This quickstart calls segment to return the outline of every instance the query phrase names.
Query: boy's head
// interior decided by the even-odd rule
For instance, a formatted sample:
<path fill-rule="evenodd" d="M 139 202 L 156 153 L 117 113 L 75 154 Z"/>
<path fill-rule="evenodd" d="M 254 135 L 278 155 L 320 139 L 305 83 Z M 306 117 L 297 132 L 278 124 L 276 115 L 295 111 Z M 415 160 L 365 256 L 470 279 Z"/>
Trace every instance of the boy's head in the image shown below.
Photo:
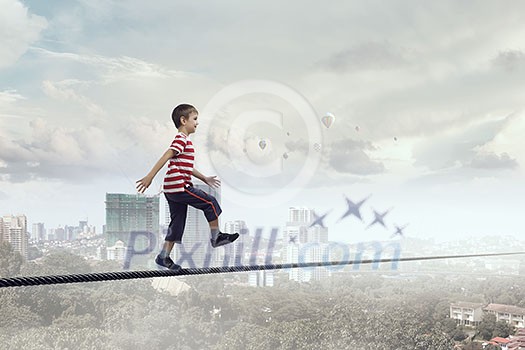
<path fill-rule="evenodd" d="M 180 128 L 182 124 L 181 119 L 185 119 L 187 121 L 192 113 L 198 113 L 197 109 L 193 106 L 188 104 L 181 104 L 174 108 L 174 109 L 172 113 L 172 119 L 177 129 L 179 129 Z"/>

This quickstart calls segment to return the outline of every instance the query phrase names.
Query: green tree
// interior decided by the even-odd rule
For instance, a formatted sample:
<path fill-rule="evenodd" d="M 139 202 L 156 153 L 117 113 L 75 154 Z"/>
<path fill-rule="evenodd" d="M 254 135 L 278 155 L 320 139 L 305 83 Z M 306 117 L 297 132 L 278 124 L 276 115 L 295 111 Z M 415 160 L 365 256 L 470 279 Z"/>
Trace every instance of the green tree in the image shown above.
<path fill-rule="evenodd" d="M 86 259 L 80 256 L 61 250 L 56 250 L 43 257 L 39 263 L 30 262 L 25 265 L 23 271 L 24 275 L 53 275 L 70 274 L 89 273 L 93 271 Z"/>
<path fill-rule="evenodd" d="M 43 257 L 43 254 L 41 250 L 34 246 L 29 246 L 28 249 L 27 253 L 28 255 L 28 260 L 34 260 Z"/>
<path fill-rule="evenodd" d="M 24 261 L 23 257 L 19 253 L 14 251 L 11 246 L 9 242 L 1 241 L 0 244 L 0 277 L 10 277 L 18 275 L 20 273 L 21 267 Z"/>
<path fill-rule="evenodd" d="M 109 350 L 120 350 L 124 348 L 112 346 L 109 340 L 112 335 L 108 334 L 101 330 L 89 328 L 83 329 L 68 328 L 64 329 L 52 326 L 53 327 L 42 327 L 32 328 L 30 332 L 26 330 L 13 331 L 4 336 L 0 336 L 0 345 L 3 350 L 36 349 L 46 350 L 63 349 L 88 350 L 102 349 Z"/>
<path fill-rule="evenodd" d="M 465 333 L 462 326 L 456 324 L 456 321 L 450 318 L 445 318 L 442 320 L 442 324 L 444 332 L 448 335 L 448 337 L 457 341 L 461 341 L 467 338 L 468 335 Z"/>
<path fill-rule="evenodd" d="M 497 322 L 496 322 L 492 337 L 500 337 L 505 338 L 514 333 L 514 328 L 506 322 L 501 320 Z"/>
<path fill-rule="evenodd" d="M 0 292 L 0 329 L 7 329 L 11 330 L 16 329 L 28 329 L 28 328 L 40 326 L 42 320 L 40 316 L 32 311 L 27 305 L 20 304 L 18 295 L 14 289 L 1 289 Z"/>
<path fill-rule="evenodd" d="M 487 313 L 482 316 L 482 320 L 477 328 L 478 333 L 479 337 L 480 337 L 485 340 L 490 340 L 493 336 L 494 331 L 496 327 L 496 318 L 495 314 Z"/>

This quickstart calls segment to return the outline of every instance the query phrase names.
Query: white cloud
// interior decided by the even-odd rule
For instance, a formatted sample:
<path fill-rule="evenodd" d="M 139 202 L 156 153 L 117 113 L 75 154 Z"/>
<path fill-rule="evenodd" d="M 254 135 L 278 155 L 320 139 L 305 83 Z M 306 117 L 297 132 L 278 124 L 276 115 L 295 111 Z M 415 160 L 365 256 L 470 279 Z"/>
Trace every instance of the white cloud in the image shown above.
<path fill-rule="evenodd" d="M 331 168 L 338 172 L 359 175 L 369 175 L 381 173 L 385 171 L 385 167 L 383 163 L 371 159 L 367 152 L 375 150 L 374 146 L 370 142 L 356 141 L 349 139 L 343 139 L 332 143 L 330 146 L 330 153 L 327 154 L 329 164 Z"/>
<path fill-rule="evenodd" d="M 12 0 L 0 0 L 0 23 L 3 23 L 0 27 L 0 68 L 8 67 L 17 61 L 20 56 L 25 53 L 29 46 L 39 38 L 40 34 L 47 26 L 47 21 L 43 17 L 28 13 L 28 9 L 20 1 Z"/>
<path fill-rule="evenodd" d="M 476 155 L 468 165 L 474 168 L 495 169 L 515 169 L 518 165 L 516 159 L 511 158 L 507 153 L 503 153 L 499 155 L 494 153 L 482 153 Z"/>
<path fill-rule="evenodd" d="M 525 140 L 523 136 L 525 133 L 525 113 L 521 111 L 514 113 L 505 118 L 504 123 L 499 133 L 488 143 L 479 149 L 479 152 L 483 152 L 489 154 L 495 153 L 496 154 L 508 154 L 510 158 L 515 159 L 519 165 L 525 164 L 525 156 L 523 150 L 525 147 Z"/>
<path fill-rule="evenodd" d="M 469 124 L 464 128 L 458 128 L 445 134 L 437 134 L 433 137 L 424 139 L 414 146 L 414 155 L 415 165 L 424 167 L 430 170 L 437 171 L 449 168 L 456 168 L 461 166 L 470 165 L 475 158 L 480 154 L 480 150 L 487 144 L 492 141 L 501 130 L 505 122 L 503 118 L 485 120 Z"/>
<path fill-rule="evenodd" d="M 413 61 L 412 55 L 408 49 L 397 47 L 388 42 L 365 42 L 336 53 L 319 63 L 319 66 L 338 73 L 345 73 L 353 71 L 380 70 L 392 69 L 405 67 Z"/>
<path fill-rule="evenodd" d="M 499 53 L 492 61 L 492 62 L 496 67 L 500 67 L 509 72 L 513 72 L 521 69 L 525 67 L 525 54 L 520 50 L 506 50 Z"/>
<path fill-rule="evenodd" d="M 179 76 L 187 76 L 188 74 L 164 68 L 162 66 L 139 59 L 127 56 L 115 57 L 110 57 L 99 55 L 80 54 L 68 52 L 55 52 L 39 48 L 34 48 L 33 51 L 45 57 L 55 60 L 61 60 L 67 62 L 76 62 L 84 65 L 89 69 L 95 69 L 100 75 L 100 82 L 106 84 L 121 80 L 130 79 L 135 80 L 157 78 L 165 78 Z"/>
<path fill-rule="evenodd" d="M 61 179 L 74 182 L 80 179 L 85 180 L 98 171 L 112 169 L 111 164 L 114 160 L 111 156 L 114 151 L 109 146 L 104 131 L 95 127 L 85 127 L 74 129 L 54 126 L 41 119 L 36 119 L 30 122 L 31 134 L 27 139 L 14 139 L 9 135 L 0 134 L 0 158 L 4 166 L 0 168 L 0 173 L 9 175 L 9 179 L 14 182 L 25 182 L 31 179 Z"/>
<path fill-rule="evenodd" d="M 79 103 L 83 107 L 87 109 L 91 113 L 97 115 L 102 115 L 104 112 L 101 107 L 94 103 L 88 98 L 77 93 L 73 88 L 69 88 L 68 86 L 75 85 L 82 82 L 75 80 L 69 80 L 58 82 L 52 82 L 47 80 L 42 82 L 42 88 L 45 94 L 52 98 L 62 101 L 71 101 Z"/>
<path fill-rule="evenodd" d="M 144 175 L 167 148 L 175 132 L 173 127 L 168 123 L 162 124 L 155 120 L 139 118 L 130 119 L 120 130 L 111 129 L 109 123 L 98 125 L 94 122 L 86 122 L 76 127 L 66 127 L 49 122 L 41 118 L 37 118 L 30 121 L 30 134 L 24 137 L 18 138 L 10 134 L 0 131 L 0 174 L 4 175 L 4 180 L 17 183 L 38 180 L 43 182 L 56 179 L 71 183 L 92 181 L 96 178 L 112 176 L 129 178 Z"/>
<path fill-rule="evenodd" d="M 4 107 L 16 101 L 25 99 L 25 97 L 24 97 L 15 90 L 6 90 L 4 91 L 0 91 L 0 107 Z"/>
<path fill-rule="evenodd" d="M 20 119 L 24 118 L 20 115 L 20 111 L 17 108 L 17 103 L 27 99 L 15 90 L 11 89 L 10 90 L 0 91 L 0 118 L 9 118 L 9 120 L 16 119 Z M 0 120 L 0 125 L 2 125 L 2 120 Z"/>

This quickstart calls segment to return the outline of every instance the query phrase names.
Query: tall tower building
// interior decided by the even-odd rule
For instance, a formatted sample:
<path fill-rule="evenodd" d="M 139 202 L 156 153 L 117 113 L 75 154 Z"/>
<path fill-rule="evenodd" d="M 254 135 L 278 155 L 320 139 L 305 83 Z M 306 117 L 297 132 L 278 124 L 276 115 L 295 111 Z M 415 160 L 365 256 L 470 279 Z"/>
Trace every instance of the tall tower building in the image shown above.
<path fill-rule="evenodd" d="M 108 247 L 114 247 L 117 241 L 122 241 L 126 247 L 129 245 L 130 235 L 131 231 L 147 231 L 154 235 L 157 243 L 160 237 L 159 220 L 159 195 L 150 196 L 139 194 L 106 193 L 106 225 L 105 229 L 107 244 Z M 148 237 L 140 235 L 136 237 L 134 244 L 135 251 L 145 250 L 150 244 Z"/>
<path fill-rule="evenodd" d="M 27 217 L 24 215 L 18 215 L 16 216 L 10 215 L 3 216 L 1 221 L 2 231 L 2 240 L 7 241 L 10 243 L 14 251 L 18 252 L 25 258 L 27 258 L 28 242 L 27 221 Z"/>
<path fill-rule="evenodd" d="M 43 241 L 46 239 L 46 235 L 44 223 L 33 223 L 32 228 L 32 233 L 31 238 L 36 241 L 38 242 Z"/>
<path fill-rule="evenodd" d="M 169 205 L 164 195 L 161 200 L 162 200 L 164 208 L 164 224 L 166 227 L 169 226 L 171 220 L 170 216 Z"/>
<path fill-rule="evenodd" d="M 174 262 L 178 262 L 179 258 L 187 259 L 182 261 L 183 267 L 189 264 L 194 266 L 189 267 L 217 266 L 221 264 L 219 250 L 223 250 L 223 248 L 212 248 L 210 242 L 211 235 L 209 225 L 204 214 L 201 210 L 188 206 L 186 222 L 185 228 L 182 240 L 182 244 L 176 244 L 173 251 Z M 220 194 L 220 188 L 216 189 L 202 183 L 194 183 L 194 187 L 214 196 L 219 204 L 221 203 Z M 191 257 L 187 255 L 191 253 Z"/>
<path fill-rule="evenodd" d="M 79 222 L 79 226 L 78 226 L 81 232 L 84 232 L 85 228 L 88 228 L 88 221 L 87 219 L 85 220 L 80 220 Z"/>
<path fill-rule="evenodd" d="M 225 246 L 224 247 L 224 254 L 228 257 L 222 260 L 228 265 L 240 265 L 244 264 L 244 260 L 246 251 L 248 251 L 251 245 L 251 238 L 249 235 L 249 231 L 245 221 L 241 220 L 234 221 L 229 221 L 225 223 L 224 228 L 224 232 L 230 234 L 239 233 L 239 238 L 234 242 Z"/>
<path fill-rule="evenodd" d="M 289 210 L 289 218 L 288 222 L 291 223 L 306 224 L 311 222 L 312 218 L 312 210 L 308 208 L 302 207 L 298 208 L 294 207 L 290 207 Z"/>
<path fill-rule="evenodd" d="M 328 229 L 319 225 L 310 226 L 314 219 L 314 210 L 302 207 L 301 208 L 291 207 L 289 210 L 289 220 L 286 224 L 284 231 L 284 253 L 286 257 L 286 262 L 290 263 L 319 262 L 324 258 L 323 253 L 328 245 Z M 322 267 L 318 267 L 310 269 L 291 269 L 289 272 L 289 279 L 302 282 L 307 282 L 311 280 L 319 280 L 329 275 L 328 270 Z"/>
<path fill-rule="evenodd" d="M 283 233 L 284 235 L 284 242 L 292 242 L 299 243 L 303 244 L 308 242 L 308 228 L 312 220 L 313 216 L 312 214 L 313 210 L 303 207 L 299 208 L 293 207 L 289 207 L 289 218 L 287 222 Z"/>

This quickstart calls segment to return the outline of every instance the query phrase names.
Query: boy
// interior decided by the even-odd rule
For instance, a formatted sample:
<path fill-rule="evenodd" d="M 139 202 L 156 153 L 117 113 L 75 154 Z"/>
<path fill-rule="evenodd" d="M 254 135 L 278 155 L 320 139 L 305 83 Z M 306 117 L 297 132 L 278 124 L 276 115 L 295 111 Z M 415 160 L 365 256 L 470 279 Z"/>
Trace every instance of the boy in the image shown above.
<path fill-rule="evenodd" d="M 169 161 L 168 170 L 164 178 L 163 191 L 168 202 L 170 213 L 170 222 L 162 250 L 155 260 L 157 264 L 172 270 L 179 270 L 181 267 L 173 262 L 170 255 L 175 243 L 181 243 L 186 221 L 187 206 L 190 205 L 203 211 L 209 224 L 211 232 L 211 245 L 215 248 L 233 242 L 239 237 L 239 233 L 231 234 L 222 233 L 219 229 L 218 218 L 222 211 L 217 201 L 213 196 L 193 187 L 191 180 L 192 175 L 214 188 L 220 187 L 220 180 L 213 176 L 205 176 L 193 168 L 195 151 L 188 135 L 195 132 L 198 125 L 198 113 L 194 106 L 186 104 L 180 104 L 172 111 L 172 119 L 178 131 L 169 148 L 157 162 L 145 177 L 137 181 L 137 191 L 143 193 L 150 185 L 154 177 L 167 161 Z"/>

